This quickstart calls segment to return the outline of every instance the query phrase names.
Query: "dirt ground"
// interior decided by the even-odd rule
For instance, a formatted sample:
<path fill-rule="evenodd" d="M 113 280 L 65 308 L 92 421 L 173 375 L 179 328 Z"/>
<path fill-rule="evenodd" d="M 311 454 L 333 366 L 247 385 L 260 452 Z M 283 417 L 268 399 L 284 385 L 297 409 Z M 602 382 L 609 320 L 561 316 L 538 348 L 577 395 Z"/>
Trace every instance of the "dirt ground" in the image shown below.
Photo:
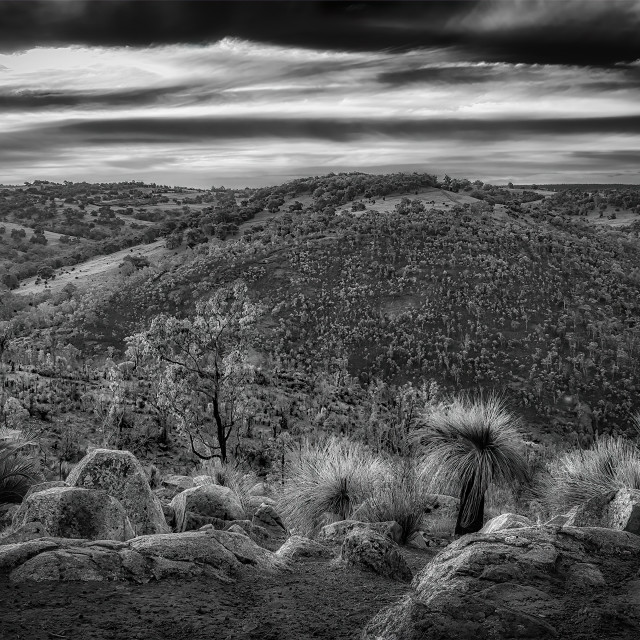
<path fill-rule="evenodd" d="M 212 579 L 168 580 L 140 585 L 129 583 L 68 582 L 18 583 L 0 580 L 0 639 L 5 640 L 228 640 L 306 640 L 313 638 L 328 640 L 356 639 L 368 621 L 382 608 L 392 603 L 409 590 L 408 585 L 350 567 L 346 568 L 327 561 L 309 560 L 295 565 L 292 572 L 269 575 L 253 572 L 246 574 L 234 584 L 222 584 Z M 435 549 L 423 552 L 404 548 L 403 552 L 414 574 L 435 554 Z"/>

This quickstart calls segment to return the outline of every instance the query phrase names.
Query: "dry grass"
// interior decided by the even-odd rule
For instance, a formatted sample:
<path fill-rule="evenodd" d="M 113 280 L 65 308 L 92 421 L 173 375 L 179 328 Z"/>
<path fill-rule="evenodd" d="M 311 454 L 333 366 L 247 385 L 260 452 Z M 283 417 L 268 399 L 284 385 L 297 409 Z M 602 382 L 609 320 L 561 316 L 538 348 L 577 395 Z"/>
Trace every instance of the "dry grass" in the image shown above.
<path fill-rule="evenodd" d="M 590 450 L 576 450 L 562 456 L 550 463 L 548 476 L 542 480 L 540 487 L 541 497 L 549 506 L 557 511 L 562 511 L 581 504 L 594 497 L 624 488 L 640 489 L 640 448 L 634 443 L 622 437 L 613 438 L 605 437 L 597 441 Z"/>
<path fill-rule="evenodd" d="M 360 444 L 335 438 L 330 438 L 317 443 L 305 442 L 299 450 L 290 450 L 285 487 L 279 503 L 279 510 L 288 527 L 298 533 L 310 535 L 320 526 L 332 520 L 349 519 L 359 505 L 374 497 L 385 476 L 385 465 L 380 459 L 370 453 Z"/>
<path fill-rule="evenodd" d="M 31 436 L 25 433 L 16 434 L 0 427 L 0 506 L 8 504 L 21 502 L 29 487 L 41 479 L 36 460 L 28 455 L 24 454 L 23 450 L 33 444 Z"/>

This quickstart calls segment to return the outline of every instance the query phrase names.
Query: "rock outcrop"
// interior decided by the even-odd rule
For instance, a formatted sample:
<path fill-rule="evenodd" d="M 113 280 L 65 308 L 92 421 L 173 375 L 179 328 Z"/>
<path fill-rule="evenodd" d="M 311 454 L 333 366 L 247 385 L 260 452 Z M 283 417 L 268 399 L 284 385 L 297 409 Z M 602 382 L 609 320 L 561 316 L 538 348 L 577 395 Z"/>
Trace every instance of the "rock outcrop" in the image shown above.
<path fill-rule="evenodd" d="M 392 579 L 410 583 L 412 574 L 397 545 L 387 537 L 370 529 L 354 529 L 345 538 L 341 548 L 340 559 L 347 563 Z"/>
<path fill-rule="evenodd" d="M 96 449 L 87 454 L 71 471 L 66 481 L 70 486 L 104 490 L 111 496 L 119 500 L 126 512 L 136 535 L 143 535 L 169 532 L 169 528 L 165 519 L 160 501 L 152 491 L 142 466 L 132 453 L 127 451 Z"/>
<path fill-rule="evenodd" d="M 484 534 L 464 535 L 435 557 L 413 580 L 411 592 L 395 605 L 383 611 L 369 623 L 362 635 L 363 640 L 433 640 L 473 638 L 479 640 L 523 638 L 573 638 L 636 637 L 640 623 L 638 608 L 638 567 L 640 563 L 640 537 L 625 532 L 599 528 L 553 527 L 530 527 Z M 614 632 L 622 629 L 622 636 Z"/>
<path fill-rule="evenodd" d="M 23 524 L 0 537 L 0 545 L 19 543 L 50 536 L 50 534 L 42 523 L 37 521 L 34 521 Z"/>
<path fill-rule="evenodd" d="M 175 513 L 175 527 L 178 532 L 199 528 L 207 522 L 203 522 L 196 527 L 196 521 L 189 521 L 189 514 L 210 518 L 214 518 L 221 521 L 240 520 L 244 519 L 244 512 L 236 496 L 230 488 L 218 485 L 202 485 L 184 491 L 176 495 L 170 504 Z"/>
<path fill-rule="evenodd" d="M 7 575 L 11 581 L 89 581 L 122 580 L 145 582 L 167 578 L 202 576 L 212 577 L 224 582 L 233 582 L 243 570 L 275 571 L 287 569 L 283 559 L 256 545 L 247 536 L 220 531 L 210 530 L 175 534 L 159 534 L 137 537 L 127 542 L 75 540 L 49 537 L 22 543 L 0 546 L 0 576 Z"/>
<path fill-rule="evenodd" d="M 54 487 L 34 493 L 26 499 L 14 516 L 13 527 L 14 532 L 27 523 L 37 522 L 43 525 L 50 535 L 63 538 L 125 540 L 132 538 L 135 534 L 126 512 L 118 500 L 101 490 L 72 487 Z"/>
<path fill-rule="evenodd" d="M 492 533 L 498 531 L 509 529 L 513 529 L 534 526 L 530 519 L 520 515 L 511 513 L 499 515 L 485 523 L 480 533 Z"/>
<path fill-rule="evenodd" d="M 387 537 L 396 543 L 400 543 L 402 534 L 402 530 L 399 524 L 394 521 L 370 523 L 353 520 L 344 520 L 325 525 L 318 533 L 316 537 L 319 542 L 328 543 L 337 543 L 342 544 L 346 536 L 352 531 L 358 529 L 365 529 L 374 531 Z"/>

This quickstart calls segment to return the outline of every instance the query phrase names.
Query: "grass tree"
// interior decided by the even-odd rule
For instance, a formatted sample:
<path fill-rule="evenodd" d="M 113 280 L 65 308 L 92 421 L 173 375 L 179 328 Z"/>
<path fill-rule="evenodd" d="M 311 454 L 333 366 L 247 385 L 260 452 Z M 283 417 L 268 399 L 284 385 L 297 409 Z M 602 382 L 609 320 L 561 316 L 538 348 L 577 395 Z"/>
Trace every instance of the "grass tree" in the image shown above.
<path fill-rule="evenodd" d="M 432 486 L 441 488 L 445 487 L 459 491 L 460 503 L 455 530 L 456 535 L 476 532 L 483 527 L 485 494 L 493 482 L 522 482 L 528 480 L 528 471 L 521 432 L 521 421 L 508 407 L 504 399 L 495 394 L 485 398 L 464 397 L 456 400 L 447 407 L 431 410 L 425 417 L 425 426 L 416 433 L 416 438 L 424 447 L 426 468 L 433 469 Z"/>

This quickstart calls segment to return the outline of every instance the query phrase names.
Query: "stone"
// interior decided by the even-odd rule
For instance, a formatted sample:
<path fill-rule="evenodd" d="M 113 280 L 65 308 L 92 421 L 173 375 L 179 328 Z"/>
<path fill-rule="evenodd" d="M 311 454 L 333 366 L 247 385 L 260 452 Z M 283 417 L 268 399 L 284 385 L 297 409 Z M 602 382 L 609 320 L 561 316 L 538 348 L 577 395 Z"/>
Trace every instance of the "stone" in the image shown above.
<path fill-rule="evenodd" d="M 0 505 L 0 533 L 11 527 L 13 519 L 17 510 L 19 509 L 19 504 L 7 504 L 3 505 Z"/>
<path fill-rule="evenodd" d="M 254 485 L 248 492 L 248 496 L 265 497 L 273 497 L 273 490 L 268 484 L 263 482 L 259 482 Z"/>
<path fill-rule="evenodd" d="M 230 527 L 226 528 L 225 530 L 231 533 L 233 533 L 249 537 L 247 532 L 246 532 L 244 528 L 243 528 L 237 524 L 233 523 Z M 213 528 L 212 525 L 204 525 L 208 528 Z"/>
<path fill-rule="evenodd" d="M 166 524 L 172 531 L 175 526 L 175 511 L 173 507 L 172 507 L 170 503 L 161 503 L 161 506 Z"/>
<path fill-rule="evenodd" d="M 566 583 L 566 588 L 576 591 L 587 590 L 597 587 L 602 587 L 607 584 L 602 573 L 598 567 L 591 563 L 587 562 L 579 562 L 570 566 L 567 572 Z"/>
<path fill-rule="evenodd" d="M 8 544 L 0 547 L 0 574 L 7 573 L 31 558 L 43 552 L 59 548 L 59 544 L 56 540 L 48 538 L 49 539 L 40 539 L 19 543 Z"/>
<path fill-rule="evenodd" d="M 602 495 L 597 495 L 578 506 L 574 511 L 570 519 L 566 522 L 564 526 L 582 527 L 608 527 L 608 507 L 616 492 L 610 492 Z"/>
<path fill-rule="evenodd" d="M 195 531 L 171 534 L 160 534 L 137 537 L 130 542 L 129 547 L 144 556 L 149 557 L 159 557 L 182 562 L 192 562 L 209 565 L 229 575 L 235 574 L 240 569 L 240 563 L 232 552 L 220 543 L 218 539 L 212 536 L 215 530 Z"/>
<path fill-rule="evenodd" d="M 619 589 L 615 594 L 616 602 L 626 593 L 631 600 L 637 599 L 635 573 L 640 562 L 640 538 L 625 532 L 593 527 L 550 527 L 540 526 L 463 535 L 434 557 L 413 579 L 410 592 L 394 605 L 380 612 L 367 626 L 362 635 L 362 640 L 441 640 L 445 638 L 474 638 L 481 640 L 500 638 L 562 638 L 607 637 L 599 631 L 609 629 L 612 621 L 607 581 L 608 572 L 614 577 Z M 582 590 L 580 605 L 589 615 L 567 615 L 576 605 L 576 590 Z"/>
<path fill-rule="evenodd" d="M 245 533 L 247 535 L 259 545 L 264 546 L 265 542 L 270 540 L 269 532 L 264 528 L 258 525 L 254 524 L 249 520 L 236 520 L 226 523 L 224 530 L 231 530 L 231 526 L 237 529 L 242 529 Z"/>
<path fill-rule="evenodd" d="M 344 520 L 325 525 L 318 533 L 316 537 L 319 542 L 342 543 L 347 535 L 352 531 L 356 529 L 368 529 L 384 535 L 393 541 L 399 544 L 402 537 L 402 530 L 399 524 L 394 521 L 369 523 L 352 520 Z"/>
<path fill-rule="evenodd" d="M 180 532 L 185 531 L 188 524 L 187 513 L 191 512 L 196 515 L 216 518 L 222 520 L 240 520 L 244 518 L 244 512 L 240 503 L 233 491 L 227 487 L 216 485 L 204 485 L 188 489 L 176 495 L 170 504 L 175 512 L 176 531 Z"/>
<path fill-rule="evenodd" d="M 27 498 L 14 519 L 14 529 L 31 522 L 40 522 L 52 536 L 68 538 L 129 540 L 135 535 L 127 514 L 118 500 L 102 490 L 73 487 L 54 487 L 33 494 Z"/>
<path fill-rule="evenodd" d="M 259 569 L 268 571 L 274 569 L 284 566 L 282 559 L 271 552 L 259 546 L 245 534 L 239 534 L 228 531 L 211 530 L 207 533 L 211 538 L 216 540 L 233 554 L 241 564 L 253 566 Z"/>
<path fill-rule="evenodd" d="M 565 525 L 575 514 L 577 510 L 577 507 L 574 507 L 568 512 L 564 514 L 560 514 L 553 516 L 550 520 L 546 522 L 544 526 L 556 526 L 561 527 Z"/>
<path fill-rule="evenodd" d="M 347 563 L 392 579 L 410 583 L 412 574 L 397 545 L 386 536 L 369 529 L 356 528 L 347 534 L 341 548 L 340 559 Z"/>
<path fill-rule="evenodd" d="M 171 497 L 184 490 L 195 487 L 193 477 L 182 475 L 169 475 L 162 478 L 161 485 L 162 488 L 168 490 Z"/>
<path fill-rule="evenodd" d="M 208 525 L 216 529 L 224 529 L 229 521 L 211 516 L 204 516 L 191 512 L 187 512 L 185 516 L 183 527 L 183 531 L 193 531 L 198 530 Z"/>
<path fill-rule="evenodd" d="M 95 449 L 88 454 L 76 465 L 67 478 L 67 482 L 70 486 L 105 490 L 110 496 L 119 500 L 126 512 L 136 535 L 143 535 L 168 532 L 169 528 L 166 522 L 160 501 L 151 490 L 143 467 L 130 451 Z"/>
<path fill-rule="evenodd" d="M 620 489 L 608 505 L 607 522 L 608 528 L 629 532 L 640 536 L 640 491 L 628 489 Z"/>
<path fill-rule="evenodd" d="M 263 496 L 249 496 L 246 501 L 247 517 L 253 517 L 258 509 L 264 504 L 271 506 L 275 509 L 277 506 L 276 500 L 269 497 Z"/>
<path fill-rule="evenodd" d="M 428 538 L 425 533 L 421 531 L 417 531 L 409 537 L 407 541 L 407 545 L 414 548 L 425 550 L 429 548 L 430 542 Z"/>
<path fill-rule="evenodd" d="M 50 533 L 42 523 L 37 521 L 26 523 L 6 534 L 0 537 L 0 545 L 17 543 L 45 537 L 50 537 Z"/>
<path fill-rule="evenodd" d="M 25 495 L 23 501 L 31 495 L 40 491 L 51 488 L 56 487 L 63 487 L 70 486 L 67 482 L 60 480 L 55 481 L 50 481 L 37 483 L 31 486 Z"/>
<path fill-rule="evenodd" d="M 328 547 L 318 542 L 305 537 L 295 535 L 288 538 L 282 546 L 277 550 L 276 555 L 288 562 L 294 562 L 303 559 L 311 558 L 316 559 L 329 559 L 333 557 L 333 551 Z"/>
<path fill-rule="evenodd" d="M 205 486 L 214 485 L 218 484 L 212 476 L 208 475 L 200 475 L 193 478 L 193 486 Z"/>
<path fill-rule="evenodd" d="M 252 524 L 264 528 L 270 535 L 278 537 L 279 536 L 286 535 L 287 530 L 280 516 L 272 505 L 264 503 L 255 511 L 252 520 Z"/>
<path fill-rule="evenodd" d="M 509 529 L 515 529 L 525 527 L 534 526 L 531 520 L 523 516 L 511 513 L 498 515 L 487 522 L 486 522 L 480 532 L 483 533 L 492 533 L 498 531 Z"/>

